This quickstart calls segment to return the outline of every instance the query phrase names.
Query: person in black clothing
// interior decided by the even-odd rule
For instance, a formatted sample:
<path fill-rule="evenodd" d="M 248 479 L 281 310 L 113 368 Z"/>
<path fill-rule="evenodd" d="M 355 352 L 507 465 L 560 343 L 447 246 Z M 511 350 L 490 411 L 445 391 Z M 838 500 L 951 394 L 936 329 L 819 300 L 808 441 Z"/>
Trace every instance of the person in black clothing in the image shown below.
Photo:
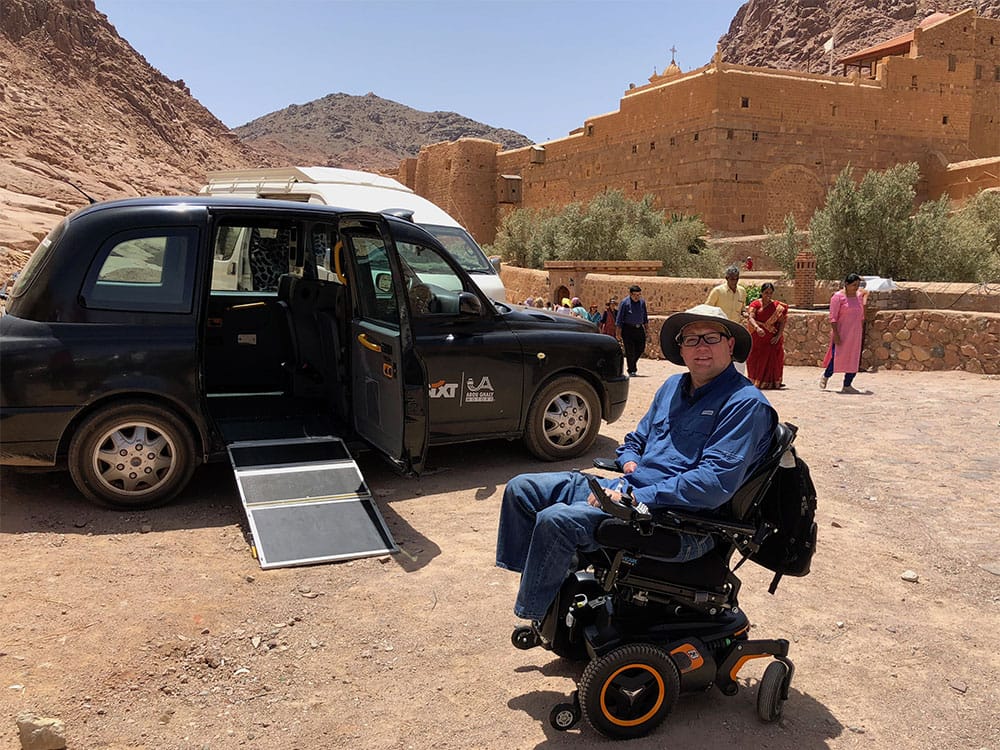
<path fill-rule="evenodd" d="M 641 288 L 637 285 L 632 285 L 629 289 L 629 297 L 620 303 L 616 321 L 619 337 L 623 344 L 629 377 L 637 376 L 637 361 L 644 352 L 648 327 L 648 315 L 645 301 L 641 295 Z"/>

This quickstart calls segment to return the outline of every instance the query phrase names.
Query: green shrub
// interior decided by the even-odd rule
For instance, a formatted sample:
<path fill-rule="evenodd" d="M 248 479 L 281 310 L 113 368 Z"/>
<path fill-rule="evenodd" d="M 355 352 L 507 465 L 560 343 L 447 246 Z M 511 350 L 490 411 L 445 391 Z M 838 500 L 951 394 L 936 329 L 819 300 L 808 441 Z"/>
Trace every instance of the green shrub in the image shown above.
<path fill-rule="evenodd" d="M 672 215 L 669 219 L 653 207 L 653 197 L 648 195 L 638 201 L 627 199 L 622 191 L 612 190 L 600 194 L 587 204 L 573 203 L 559 210 L 518 209 L 506 215 L 501 222 L 495 243 L 485 249 L 488 253 L 500 255 L 505 262 L 528 268 L 542 268 L 545 260 L 658 260 L 662 262 L 661 274 L 673 276 L 718 276 L 721 266 L 717 250 L 708 246 L 704 239 L 707 229 L 700 217 Z"/>

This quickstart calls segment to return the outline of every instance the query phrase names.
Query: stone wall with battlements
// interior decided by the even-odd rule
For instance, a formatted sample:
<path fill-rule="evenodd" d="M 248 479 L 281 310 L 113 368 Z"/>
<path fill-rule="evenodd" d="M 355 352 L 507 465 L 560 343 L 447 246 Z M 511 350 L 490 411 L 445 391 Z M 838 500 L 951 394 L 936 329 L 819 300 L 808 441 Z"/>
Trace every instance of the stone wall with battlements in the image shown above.
<path fill-rule="evenodd" d="M 884 57 L 875 67 L 875 76 L 832 76 L 731 65 L 720 61 L 679 76 L 661 77 L 624 93 L 618 111 L 587 118 L 582 127 L 565 138 L 507 152 L 485 141 L 462 140 L 423 147 L 413 167 L 409 160 L 400 166 L 400 179 L 456 216 L 483 243 L 492 243 L 500 216 L 514 208 L 559 207 L 575 201 L 588 201 L 603 191 L 616 188 L 635 200 L 652 193 L 657 207 L 669 213 L 700 214 L 713 232 L 749 235 L 779 229 L 790 212 L 804 227 L 840 171 L 850 164 L 857 175 L 914 160 L 921 167 L 920 198 L 936 197 L 950 185 L 961 187 L 972 174 L 978 187 L 1000 186 L 1000 178 L 990 164 L 960 175 L 945 169 L 947 164 L 1000 157 L 1000 21 L 963 13 L 916 34 L 911 56 Z"/>

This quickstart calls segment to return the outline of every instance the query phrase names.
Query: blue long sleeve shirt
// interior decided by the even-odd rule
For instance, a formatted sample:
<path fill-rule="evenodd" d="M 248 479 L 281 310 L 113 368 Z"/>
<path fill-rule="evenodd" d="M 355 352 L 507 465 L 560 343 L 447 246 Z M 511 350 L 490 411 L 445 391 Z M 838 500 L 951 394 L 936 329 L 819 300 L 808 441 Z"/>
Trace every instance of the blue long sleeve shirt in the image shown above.
<path fill-rule="evenodd" d="M 689 396 L 690 375 L 686 373 L 669 378 L 658 390 L 649 409 L 634 431 L 627 434 L 617 453 L 618 466 L 634 460 L 638 468 L 626 477 L 636 499 L 651 507 L 673 506 L 689 510 L 716 509 L 728 501 L 768 451 L 777 421 L 777 414 L 760 391 L 731 365 L 718 376 Z"/>
<path fill-rule="evenodd" d="M 641 298 L 634 302 L 630 297 L 626 297 L 620 302 L 615 324 L 620 327 L 624 325 L 633 325 L 638 326 L 648 324 L 648 315 L 645 300 Z"/>

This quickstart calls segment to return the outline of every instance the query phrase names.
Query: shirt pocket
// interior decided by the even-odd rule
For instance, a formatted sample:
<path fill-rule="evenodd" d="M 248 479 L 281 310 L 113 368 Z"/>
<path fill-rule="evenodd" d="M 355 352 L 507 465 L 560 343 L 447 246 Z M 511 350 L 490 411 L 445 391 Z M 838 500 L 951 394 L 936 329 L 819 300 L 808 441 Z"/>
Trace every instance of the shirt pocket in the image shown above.
<path fill-rule="evenodd" d="M 715 419 L 714 415 L 704 415 L 673 426 L 672 436 L 675 449 L 687 460 L 691 462 L 697 462 L 700 458 L 709 437 L 714 429 Z"/>

